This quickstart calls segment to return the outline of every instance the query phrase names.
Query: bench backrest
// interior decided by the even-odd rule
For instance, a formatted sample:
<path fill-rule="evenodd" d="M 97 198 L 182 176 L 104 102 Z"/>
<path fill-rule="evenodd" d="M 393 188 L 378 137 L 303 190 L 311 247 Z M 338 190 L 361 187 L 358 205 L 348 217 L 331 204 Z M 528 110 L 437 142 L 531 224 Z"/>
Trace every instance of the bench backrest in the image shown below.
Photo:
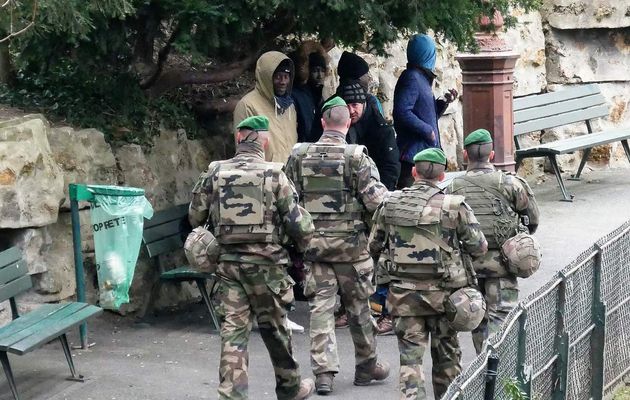
<path fill-rule="evenodd" d="M 143 241 L 146 247 L 148 255 L 152 257 L 171 252 L 178 249 L 182 249 L 187 236 L 191 230 L 190 224 L 188 222 L 188 204 L 183 204 L 168 209 L 156 212 L 151 220 L 145 222 L 143 233 Z"/>
<path fill-rule="evenodd" d="M 22 258 L 22 254 L 19 248 L 12 247 L 0 253 L 0 302 L 10 299 L 32 287 L 32 283 L 31 278 L 28 274 L 27 264 Z"/>
<path fill-rule="evenodd" d="M 581 122 L 596 118 L 607 116 L 609 112 L 609 107 L 597 84 L 590 84 L 570 88 L 550 93 L 528 96 L 514 99 L 513 107 L 514 113 L 514 135 L 516 140 L 519 135 L 552 128 L 577 122 Z"/>

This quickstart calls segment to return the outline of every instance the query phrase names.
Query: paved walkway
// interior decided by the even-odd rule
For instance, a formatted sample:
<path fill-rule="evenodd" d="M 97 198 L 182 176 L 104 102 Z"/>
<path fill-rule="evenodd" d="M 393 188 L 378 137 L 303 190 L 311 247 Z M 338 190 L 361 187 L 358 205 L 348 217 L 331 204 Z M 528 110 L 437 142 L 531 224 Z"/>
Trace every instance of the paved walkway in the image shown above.
<path fill-rule="evenodd" d="M 88 378 L 84 384 L 66 381 L 67 369 L 61 348 L 56 342 L 26 356 L 11 358 L 22 399 L 125 400 L 217 399 L 219 337 L 210 331 L 210 323 L 201 305 L 196 305 L 176 314 L 164 314 L 141 323 L 107 313 L 90 324 L 90 340 L 96 343 L 89 351 L 75 351 L 77 367 Z M 592 172 L 585 175 L 582 182 L 568 182 L 568 189 L 577 196 L 573 203 L 559 202 L 561 196 L 553 176 L 548 176 L 546 183 L 534 187 L 541 206 L 542 220 L 537 236 L 544 248 L 544 260 L 542 269 L 529 280 L 522 282 L 521 297 L 527 296 L 596 240 L 630 218 L 630 170 Z M 335 392 L 329 399 L 397 400 L 397 377 L 398 351 L 394 336 L 378 337 L 379 356 L 394 365 L 392 376 L 383 384 L 361 388 L 353 386 L 353 348 L 348 330 L 338 330 L 338 342 L 342 364 L 336 380 Z M 271 365 L 259 335 L 254 331 L 250 345 L 250 399 L 275 399 Z M 310 376 L 308 353 L 308 335 L 300 334 L 294 336 L 294 348 L 304 376 Z M 298 312 L 292 314 L 292 318 L 302 325 L 309 323 L 305 304 L 299 304 Z M 474 357 L 469 335 L 461 335 L 466 363 Z M 12 400 L 5 378 L 0 376 L 0 400 Z M 77 343 L 77 332 L 72 332 L 70 339 Z M 425 374 L 430 378 L 430 365 Z"/>

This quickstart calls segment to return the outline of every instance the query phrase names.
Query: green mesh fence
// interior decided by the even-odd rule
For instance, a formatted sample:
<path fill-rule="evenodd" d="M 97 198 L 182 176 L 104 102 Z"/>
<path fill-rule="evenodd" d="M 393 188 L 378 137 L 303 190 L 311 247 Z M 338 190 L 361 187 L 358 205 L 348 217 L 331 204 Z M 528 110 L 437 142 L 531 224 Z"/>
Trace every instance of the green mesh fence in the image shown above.
<path fill-rule="evenodd" d="M 484 399 L 488 357 L 491 353 L 499 359 L 494 399 L 511 400 L 507 395 L 503 384 L 504 380 L 517 378 L 529 398 L 536 400 L 552 399 L 589 400 L 611 395 L 630 373 L 630 220 L 598 241 L 555 275 L 553 279 L 523 301 L 510 314 L 499 332 L 489 339 L 488 349 L 478 356 L 451 385 L 442 399 Z"/>

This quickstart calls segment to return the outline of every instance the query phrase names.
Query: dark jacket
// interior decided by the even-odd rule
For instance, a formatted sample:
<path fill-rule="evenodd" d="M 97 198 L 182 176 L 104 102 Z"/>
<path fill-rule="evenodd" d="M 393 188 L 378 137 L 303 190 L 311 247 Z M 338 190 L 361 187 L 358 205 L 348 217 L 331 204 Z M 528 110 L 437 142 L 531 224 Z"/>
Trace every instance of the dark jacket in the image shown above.
<path fill-rule="evenodd" d="M 306 142 L 314 142 L 311 132 L 316 118 L 318 114 L 317 110 L 319 107 L 319 103 L 322 97 L 316 99 L 314 92 L 308 84 L 293 87 L 292 95 L 297 114 L 297 134 L 299 143 Z"/>
<path fill-rule="evenodd" d="M 357 123 L 351 126 L 346 138 L 349 143 L 354 143 L 366 146 L 369 155 L 374 161 L 379 172 L 381 182 L 391 191 L 395 190 L 400 171 L 399 151 L 396 141 L 396 134 L 394 129 L 384 118 L 378 108 L 375 97 L 368 96 L 364 113 Z"/>
<path fill-rule="evenodd" d="M 397 141 L 402 161 L 413 162 L 413 158 L 418 152 L 431 147 L 441 147 L 438 126 L 438 118 L 443 114 L 447 107 L 447 103 L 443 100 L 436 100 L 432 91 L 432 84 L 433 78 L 431 74 L 415 67 L 408 66 L 397 82 L 394 93 L 394 103 L 393 114 L 394 124 L 397 134 Z M 435 132 L 435 141 L 431 140 L 431 132 Z"/>

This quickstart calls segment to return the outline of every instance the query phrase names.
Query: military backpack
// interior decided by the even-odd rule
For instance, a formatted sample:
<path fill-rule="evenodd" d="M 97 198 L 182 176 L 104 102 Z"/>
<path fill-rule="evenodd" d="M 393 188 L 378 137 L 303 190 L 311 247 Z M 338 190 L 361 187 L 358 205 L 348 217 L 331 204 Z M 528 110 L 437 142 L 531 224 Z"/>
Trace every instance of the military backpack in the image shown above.
<path fill-rule="evenodd" d="M 316 234 L 324 236 L 344 236 L 348 234 L 367 230 L 363 220 L 364 206 L 358 201 L 358 180 L 351 163 L 358 161 L 366 151 L 364 146 L 356 145 L 345 145 L 322 143 L 303 143 L 298 145 L 294 153 L 297 158 L 298 172 L 298 182 L 295 182 L 298 187 L 301 205 L 312 215 L 316 229 Z M 329 223 L 334 220 L 334 224 Z"/>
<path fill-rule="evenodd" d="M 518 233 L 519 225 L 519 216 L 512 208 L 510 202 L 503 193 L 502 188 L 505 174 L 501 171 L 495 171 L 490 173 L 473 176 L 465 176 L 457 178 L 451 183 L 450 188 L 451 193 L 465 196 L 465 201 L 472 209 L 488 242 L 488 250 L 499 250 L 505 241 Z"/>
<path fill-rule="evenodd" d="M 213 204 L 216 221 L 214 225 L 214 235 L 220 244 L 257 243 L 280 243 L 281 234 L 277 215 L 275 189 L 278 184 L 278 177 L 283 164 L 262 162 L 256 163 L 241 161 L 232 159 L 218 162 L 218 169 L 213 177 L 214 183 L 213 188 L 217 192 L 215 198 L 219 200 Z"/>
<path fill-rule="evenodd" d="M 440 280 L 440 287 L 458 288 L 469 284 L 472 267 L 467 269 L 460 251 L 456 231 L 459 209 L 464 200 L 462 196 L 451 195 L 435 196 L 442 193 L 440 189 L 432 186 L 420 185 L 393 192 L 383 206 L 384 219 L 389 228 L 389 253 L 393 264 L 391 275 L 403 281 L 421 282 L 431 280 Z"/>

